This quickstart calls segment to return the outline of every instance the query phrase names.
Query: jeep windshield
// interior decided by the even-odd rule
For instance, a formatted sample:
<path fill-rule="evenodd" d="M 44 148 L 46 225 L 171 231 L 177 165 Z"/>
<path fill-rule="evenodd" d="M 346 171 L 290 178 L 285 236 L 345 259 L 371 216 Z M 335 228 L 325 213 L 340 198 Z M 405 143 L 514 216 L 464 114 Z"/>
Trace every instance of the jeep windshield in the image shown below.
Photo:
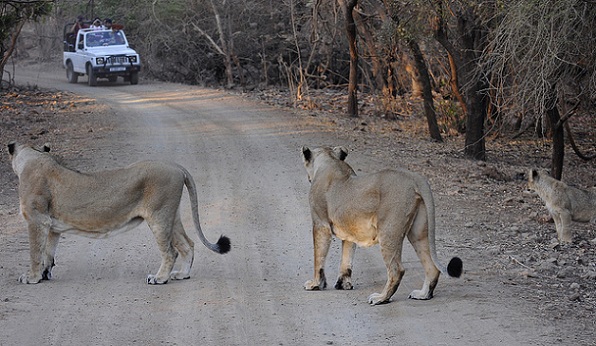
<path fill-rule="evenodd" d="M 117 46 L 126 45 L 126 41 L 124 36 L 121 31 L 98 31 L 94 32 L 90 32 L 86 33 L 85 37 L 86 47 L 96 47 Z"/>

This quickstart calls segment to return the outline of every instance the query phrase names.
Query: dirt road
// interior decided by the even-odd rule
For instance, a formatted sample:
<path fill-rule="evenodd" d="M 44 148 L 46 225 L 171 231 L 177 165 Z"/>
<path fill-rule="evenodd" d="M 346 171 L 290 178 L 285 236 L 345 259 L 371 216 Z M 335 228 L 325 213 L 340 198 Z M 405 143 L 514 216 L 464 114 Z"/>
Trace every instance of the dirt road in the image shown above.
<path fill-rule="evenodd" d="M 161 286 L 146 285 L 145 276 L 157 270 L 160 258 L 152 235 L 145 224 L 128 233 L 104 240 L 95 240 L 69 235 L 64 236 L 58 248 L 53 280 L 36 285 L 21 285 L 16 280 L 28 266 L 28 243 L 23 221 L 15 214 L 4 214 L 0 246 L 0 345 L 181 345 L 186 344 L 229 345 L 550 345 L 574 340 L 537 314 L 536 308 L 499 282 L 487 281 L 474 258 L 463 257 L 466 272 L 461 280 L 442 277 L 432 301 L 407 300 L 408 292 L 421 286 L 424 274 L 410 245 L 405 244 L 406 275 L 391 304 L 372 307 L 366 303 L 369 293 L 381 291 L 386 275 L 378 247 L 357 250 L 354 265 L 354 290 L 306 292 L 301 285 L 312 276 L 312 243 L 307 195 L 309 185 L 299 156 L 301 145 L 357 145 L 323 124 L 218 91 L 165 83 L 101 85 L 92 89 L 83 83 L 68 85 L 61 69 L 31 68 L 20 71 L 16 78 L 19 82 L 78 93 L 109 105 L 111 111 L 99 116 L 114 129 L 76 149 L 81 155 L 82 169 L 101 169 L 125 165 L 144 158 L 168 159 L 181 163 L 193 174 L 199 189 L 200 212 L 206 235 L 213 242 L 222 234 L 229 236 L 233 245 L 231 253 L 221 256 L 208 251 L 197 240 L 195 262 L 190 279 Z M 458 235 L 442 228 L 439 219 L 438 252 L 443 261 L 460 252 Z M 366 172 L 384 167 L 382 158 L 365 156 L 364 151 L 351 153 L 347 162 Z M 332 282 L 338 267 L 339 240 L 333 242 L 326 267 Z M 183 198 L 182 217 L 188 233 L 195 239 L 186 194 Z M 53 143 L 55 152 L 70 150 L 68 141 Z"/>

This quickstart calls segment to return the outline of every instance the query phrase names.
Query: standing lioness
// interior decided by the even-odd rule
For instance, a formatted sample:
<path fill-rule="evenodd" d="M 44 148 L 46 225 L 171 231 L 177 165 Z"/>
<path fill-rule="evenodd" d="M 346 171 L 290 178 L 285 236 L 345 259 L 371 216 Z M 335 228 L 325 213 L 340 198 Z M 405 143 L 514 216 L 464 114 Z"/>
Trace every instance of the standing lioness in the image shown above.
<path fill-rule="evenodd" d="M 50 154 L 47 145 L 42 152 L 29 146 L 10 143 L 8 147 L 12 162 L 12 166 L 19 179 L 19 195 L 21 212 L 28 225 L 31 263 L 29 272 L 18 279 L 24 283 L 37 283 L 44 279 L 50 279 L 57 245 L 62 232 L 69 232 L 94 238 L 103 238 L 112 234 L 130 230 L 145 220 L 154 234 L 162 257 L 161 265 L 156 275 L 148 275 L 147 284 L 165 284 L 170 279 L 189 279 L 194 256 L 194 242 L 187 236 L 180 219 L 179 208 L 184 185 L 188 189 L 194 223 L 199 239 L 211 250 L 222 254 L 230 251 L 230 240 L 222 235 L 216 244 L 209 243 L 202 232 L 199 221 L 197 195 L 195 184 L 189 172 L 180 165 L 158 161 L 142 161 L 125 168 L 86 174 L 71 170 L 58 163 Z M 182 255 L 180 271 L 172 271 L 178 254 Z"/>
<path fill-rule="evenodd" d="M 414 248 L 425 270 L 425 280 L 421 290 L 414 290 L 409 297 L 415 299 L 431 299 L 440 274 L 445 273 L 453 277 L 459 277 L 462 272 L 462 261 L 456 257 L 451 260 L 447 268 L 441 265 L 437 258 L 435 247 L 435 214 L 433 198 L 430 187 L 426 179 L 418 174 L 404 170 L 386 170 L 358 178 L 352 169 L 344 160 L 348 153 L 343 147 L 310 149 L 303 146 L 303 159 L 311 186 L 309 197 L 313 227 L 314 251 L 314 279 L 305 282 L 305 290 L 318 290 L 326 287 L 324 266 L 332 235 L 342 240 L 342 256 L 339 275 L 335 289 L 351 289 L 352 259 L 356 245 L 367 247 L 378 243 L 387 268 L 388 279 L 382 294 L 374 293 L 368 297 L 369 304 L 375 305 L 388 302 L 397 289 L 405 271 L 401 263 L 403 241 L 406 235 Z"/>

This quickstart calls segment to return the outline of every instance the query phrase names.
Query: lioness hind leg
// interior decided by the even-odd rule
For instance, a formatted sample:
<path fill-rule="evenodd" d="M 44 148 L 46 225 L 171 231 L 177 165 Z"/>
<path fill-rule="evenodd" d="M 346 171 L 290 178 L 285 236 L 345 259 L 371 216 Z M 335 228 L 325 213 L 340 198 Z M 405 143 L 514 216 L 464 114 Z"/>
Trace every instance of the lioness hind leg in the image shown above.
<path fill-rule="evenodd" d="M 180 262 L 180 270 L 174 271 L 170 274 L 170 278 L 174 280 L 190 279 L 190 273 L 194 258 L 194 242 L 188 237 L 178 216 L 174 224 L 173 231 L 173 245 L 181 257 Z"/>
<path fill-rule="evenodd" d="M 405 271 L 405 269 L 401 263 L 403 244 L 406 235 L 410 230 L 415 219 L 419 202 L 414 198 L 410 198 L 416 201 L 416 203 L 405 205 L 398 205 L 398 209 L 392 210 L 390 215 L 379 215 L 379 219 L 385 221 L 378 224 L 379 234 L 379 242 L 382 256 L 386 265 L 387 273 L 388 278 L 384 289 L 380 294 L 374 293 L 369 296 L 368 302 L 373 305 L 388 303 L 393 295 L 397 290 Z M 401 196 L 407 201 L 409 196 Z"/>
<path fill-rule="evenodd" d="M 393 295 L 397 290 L 404 274 L 405 270 L 401 263 L 402 248 L 403 242 L 403 237 L 402 241 L 395 244 L 395 249 L 390 246 L 385 246 L 381 241 L 381 250 L 383 258 L 386 264 L 388 277 L 384 289 L 381 293 L 374 293 L 369 296 L 368 301 L 371 305 L 376 305 L 388 303 Z"/>
<path fill-rule="evenodd" d="M 352 273 L 352 261 L 353 257 L 356 247 L 355 243 L 343 240 L 342 243 L 342 257 L 341 261 L 339 275 L 335 287 L 337 289 L 349 290 L 353 289 L 351 277 Z"/>
<path fill-rule="evenodd" d="M 387 280 L 384 289 L 381 293 L 374 293 L 369 296 L 368 301 L 371 305 L 375 305 L 388 303 L 393 295 L 397 290 L 404 274 L 405 270 L 401 262 L 403 243 L 404 238 L 406 233 L 405 229 L 409 229 L 411 225 L 411 221 L 406 225 L 399 225 L 397 230 L 393 230 L 385 232 L 380 229 L 379 234 L 383 235 L 379 238 L 379 244 L 381 249 L 381 253 L 387 269 Z M 388 222 L 389 225 L 393 225 L 396 223 Z"/>
<path fill-rule="evenodd" d="M 158 247 L 161 253 L 162 259 L 160 267 L 156 275 L 149 274 L 147 278 L 147 284 L 166 284 L 168 281 L 177 257 L 177 253 L 173 246 L 172 241 L 173 234 L 171 229 L 173 222 L 165 222 L 161 220 L 164 224 L 157 223 L 150 220 L 147 220 L 148 225 L 154 234 Z"/>
<path fill-rule="evenodd" d="M 51 272 L 53 267 L 54 267 L 55 263 L 54 259 L 59 240 L 60 240 L 60 234 L 55 232 L 49 231 L 45 247 L 45 251 L 44 256 L 43 263 L 42 280 L 50 280 L 52 276 Z"/>
<path fill-rule="evenodd" d="M 410 299 L 417 299 L 424 300 L 431 299 L 439 278 L 440 272 L 436 266 L 435 266 L 431 256 L 428 234 L 428 226 L 426 208 L 422 204 L 410 231 L 408 234 L 408 238 L 421 262 L 425 272 L 425 279 L 422 289 L 412 291 L 409 296 Z"/>

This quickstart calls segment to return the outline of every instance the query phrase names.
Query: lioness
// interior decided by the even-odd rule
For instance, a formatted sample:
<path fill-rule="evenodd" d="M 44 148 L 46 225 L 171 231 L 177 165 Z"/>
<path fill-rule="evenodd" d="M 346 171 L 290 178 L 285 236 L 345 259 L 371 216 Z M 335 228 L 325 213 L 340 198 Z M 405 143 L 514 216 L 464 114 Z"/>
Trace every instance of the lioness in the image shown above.
<path fill-rule="evenodd" d="M 531 169 L 529 173 L 528 182 L 528 187 L 536 192 L 546 205 L 555 223 L 559 242 L 572 242 L 571 221 L 588 222 L 596 220 L 596 187 L 589 190 L 583 190 L 569 186 L 563 182 L 553 178 L 545 172 Z"/>
<path fill-rule="evenodd" d="M 40 151 L 26 145 L 11 143 L 8 147 L 13 169 L 19 179 L 19 195 L 21 212 L 28 225 L 31 264 L 29 272 L 20 277 L 19 282 L 31 284 L 50 279 L 56 250 L 61 233 L 68 232 L 95 238 L 104 238 L 110 235 L 130 230 L 145 220 L 154 234 L 162 257 L 161 265 L 156 275 L 148 275 L 147 284 L 165 284 L 170 279 L 189 279 L 194 256 L 194 243 L 187 235 L 180 220 L 179 209 L 184 185 L 188 189 L 194 223 L 199 239 L 211 250 L 222 254 L 230 251 L 230 240 L 222 235 L 216 244 L 209 243 L 202 232 L 199 221 L 196 186 L 189 172 L 180 165 L 157 161 L 142 161 L 125 168 L 88 174 L 76 172 L 61 165 L 48 153 L 50 148 L 46 146 Z M 172 271 L 178 254 L 182 255 L 180 271 Z"/>
<path fill-rule="evenodd" d="M 403 241 L 406 235 L 414 248 L 425 270 L 425 280 L 421 290 L 415 290 L 410 293 L 409 298 L 416 299 L 431 299 L 441 273 L 446 273 L 452 277 L 460 277 L 463 268 L 462 261 L 455 256 L 446 268 L 439 263 L 435 248 L 435 212 L 433 198 L 429 184 L 426 179 L 418 174 L 405 170 L 386 170 L 365 176 L 358 177 L 350 166 L 344 161 L 348 152 L 342 147 L 309 149 L 302 147 L 303 159 L 311 186 L 309 197 L 313 227 L 314 251 L 314 279 L 306 282 L 303 287 L 308 290 L 318 290 L 326 287 L 326 278 L 324 272 L 324 266 L 332 235 L 342 240 L 342 256 L 339 276 L 335 285 L 335 289 L 351 289 L 352 259 L 356 245 L 367 247 L 379 243 L 387 269 L 388 278 L 382 293 L 374 293 L 368 297 L 368 302 L 373 305 L 387 303 L 396 291 L 405 271 L 401 263 Z"/>

